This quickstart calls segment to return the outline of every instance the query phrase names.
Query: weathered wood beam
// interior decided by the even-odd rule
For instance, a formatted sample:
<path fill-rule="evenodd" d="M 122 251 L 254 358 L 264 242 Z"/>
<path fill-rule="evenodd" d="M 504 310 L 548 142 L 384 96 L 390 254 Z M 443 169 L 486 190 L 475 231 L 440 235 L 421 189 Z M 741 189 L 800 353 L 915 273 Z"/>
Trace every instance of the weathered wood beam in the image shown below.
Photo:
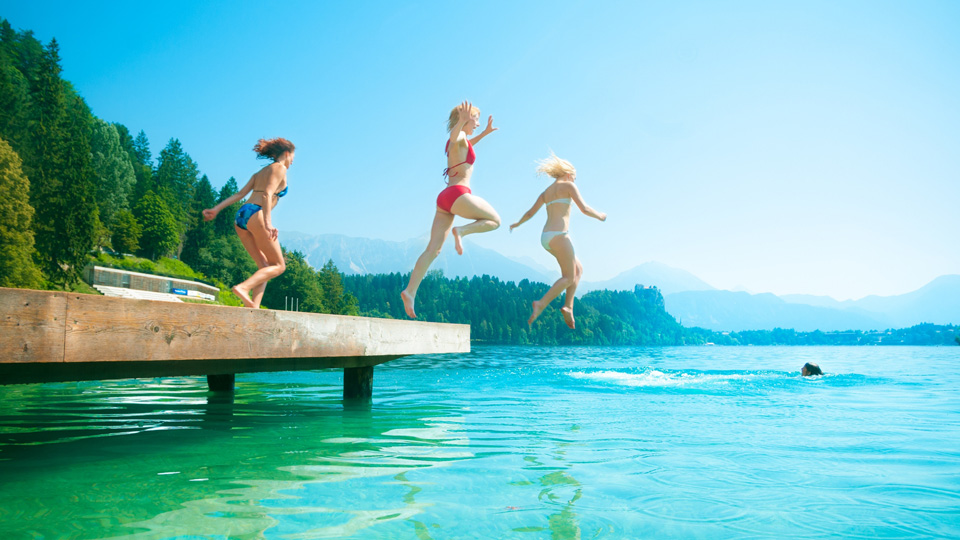
<path fill-rule="evenodd" d="M 238 308 L 198 304 L 155 302 L 69 293 L 0 288 L 0 384 L 189 375 L 222 375 L 235 373 L 343 368 L 369 368 L 369 374 L 357 379 L 357 392 L 364 394 L 364 377 L 372 379 L 372 366 L 406 355 L 469 352 L 469 326 L 319 314 Z M 353 382 L 348 390 L 345 376 L 345 394 L 354 392 Z"/>

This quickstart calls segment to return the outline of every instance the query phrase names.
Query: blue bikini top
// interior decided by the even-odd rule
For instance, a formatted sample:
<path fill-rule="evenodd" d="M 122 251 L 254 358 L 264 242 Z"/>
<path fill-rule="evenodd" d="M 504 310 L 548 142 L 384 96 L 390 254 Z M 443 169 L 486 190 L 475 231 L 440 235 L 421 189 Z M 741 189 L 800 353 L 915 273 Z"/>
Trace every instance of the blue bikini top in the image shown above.
<path fill-rule="evenodd" d="M 281 198 L 286 195 L 288 190 L 289 186 L 286 186 L 283 190 L 274 194 L 276 197 Z M 265 192 L 262 190 L 253 190 L 253 192 Z"/>

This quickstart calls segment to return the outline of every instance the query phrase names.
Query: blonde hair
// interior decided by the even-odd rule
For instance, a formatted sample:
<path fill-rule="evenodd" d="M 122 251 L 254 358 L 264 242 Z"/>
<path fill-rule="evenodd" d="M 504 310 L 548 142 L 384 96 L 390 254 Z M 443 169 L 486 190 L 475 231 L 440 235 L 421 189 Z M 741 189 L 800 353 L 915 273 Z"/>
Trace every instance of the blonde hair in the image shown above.
<path fill-rule="evenodd" d="M 459 115 L 458 113 L 459 105 L 452 109 L 449 117 L 447 127 L 447 131 L 450 132 L 456 125 L 459 121 Z M 475 113 L 479 115 L 480 110 L 476 106 L 471 106 L 471 114 Z"/>
<path fill-rule="evenodd" d="M 545 174 L 555 179 L 559 179 L 565 176 L 576 173 L 575 167 L 568 161 L 560 158 L 552 152 L 549 158 L 537 161 L 538 166 L 536 170 L 538 175 Z"/>

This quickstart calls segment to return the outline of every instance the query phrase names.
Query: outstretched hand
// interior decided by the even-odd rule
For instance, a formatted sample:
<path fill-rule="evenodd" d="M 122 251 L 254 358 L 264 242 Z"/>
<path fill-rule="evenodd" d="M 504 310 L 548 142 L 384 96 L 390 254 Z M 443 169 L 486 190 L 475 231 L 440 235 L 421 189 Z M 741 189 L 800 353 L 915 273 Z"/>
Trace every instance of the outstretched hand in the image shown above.
<path fill-rule="evenodd" d="M 473 106 L 470 102 L 465 100 L 459 105 L 457 109 L 458 115 L 458 121 L 464 125 L 469 119 L 472 113 Z"/>
<path fill-rule="evenodd" d="M 203 217 L 205 221 L 210 221 L 212 220 L 217 216 L 219 212 L 215 210 L 211 209 L 204 209 L 202 212 Z"/>
<path fill-rule="evenodd" d="M 513 229 L 519 227 L 521 223 L 517 222 L 510 225 L 509 230 L 509 232 L 513 233 L 512 232 Z"/>
<path fill-rule="evenodd" d="M 493 126 L 493 119 L 492 115 L 490 116 L 489 116 L 487 125 L 484 131 L 487 133 L 490 133 L 499 129 L 500 128 L 494 127 Z"/>

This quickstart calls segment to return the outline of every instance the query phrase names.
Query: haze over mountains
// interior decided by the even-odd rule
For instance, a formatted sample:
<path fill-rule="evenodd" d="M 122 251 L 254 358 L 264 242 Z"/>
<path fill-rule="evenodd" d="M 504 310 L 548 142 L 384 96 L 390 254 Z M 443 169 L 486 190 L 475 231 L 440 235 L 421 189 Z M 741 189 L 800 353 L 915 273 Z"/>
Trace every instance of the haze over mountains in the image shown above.
<path fill-rule="evenodd" d="M 871 296 L 858 300 L 838 301 L 826 296 L 755 294 L 737 291 L 718 290 L 686 271 L 655 262 L 647 262 L 605 281 L 581 283 L 578 294 L 600 289 L 631 290 L 637 285 L 657 286 L 664 296 L 667 311 L 687 327 L 697 326 L 718 331 L 765 330 L 776 328 L 791 328 L 800 331 L 876 330 L 907 327 L 922 323 L 951 324 L 960 323 L 960 275 L 940 276 L 922 288 L 907 294 L 885 297 Z M 426 244 L 426 237 L 400 242 L 332 235 L 311 235 L 284 231 L 281 241 L 285 248 L 302 252 L 312 266 L 319 268 L 330 259 L 346 274 L 409 272 Z M 552 283 L 559 275 L 559 270 L 542 268 L 531 260 L 518 260 L 468 242 L 464 256 L 458 256 L 451 246 L 445 246 L 430 270 L 441 270 L 446 277 L 484 275 L 497 276 L 500 280 L 518 282 L 524 279 Z"/>

